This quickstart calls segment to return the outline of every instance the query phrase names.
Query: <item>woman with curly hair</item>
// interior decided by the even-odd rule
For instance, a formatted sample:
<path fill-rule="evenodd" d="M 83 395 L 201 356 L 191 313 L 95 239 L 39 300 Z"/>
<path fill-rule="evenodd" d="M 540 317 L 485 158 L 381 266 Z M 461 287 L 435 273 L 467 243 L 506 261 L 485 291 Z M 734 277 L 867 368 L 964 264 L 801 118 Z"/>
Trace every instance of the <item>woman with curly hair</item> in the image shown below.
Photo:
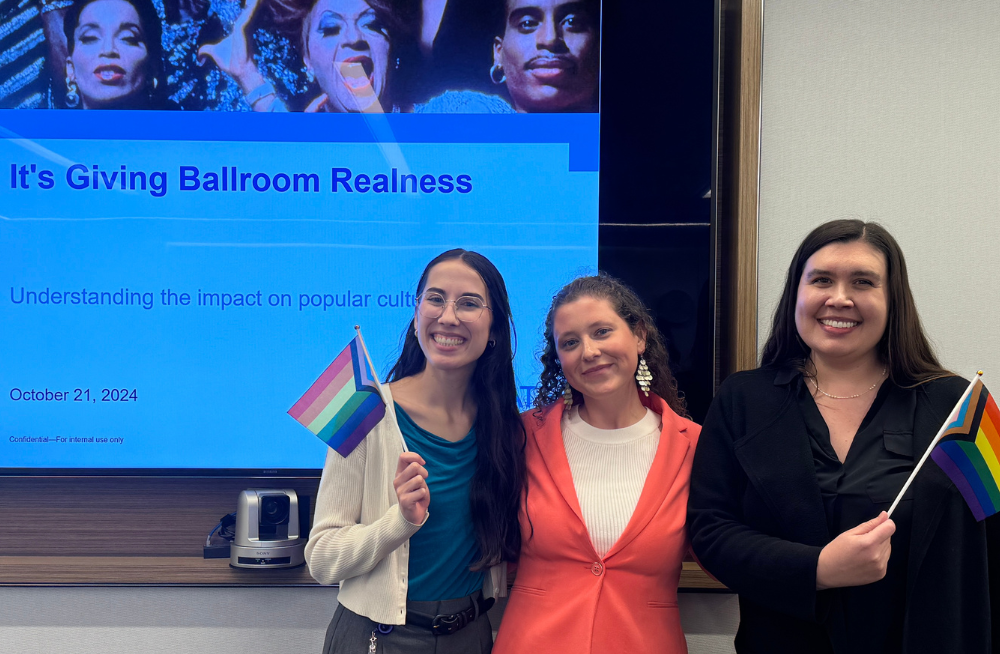
<path fill-rule="evenodd" d="M 522 545 L 517 577 L 494 649 L 500 654 L 528 651 L 602 652 L 607 651 L 686 653 L 676 599 L 682 559 L 688 548 L 684 529 L 689 475 L 700 427 L 689 420 L 668 366 L 667 350 L 652 318 L 635 293 L 613 277 L 601 275 L 576 279 L 556 294 L 546 319 L 541 379 L 533 410 L 521 415 L 527 431 L 526 462 L 528 479 L 521 512 Z"/>

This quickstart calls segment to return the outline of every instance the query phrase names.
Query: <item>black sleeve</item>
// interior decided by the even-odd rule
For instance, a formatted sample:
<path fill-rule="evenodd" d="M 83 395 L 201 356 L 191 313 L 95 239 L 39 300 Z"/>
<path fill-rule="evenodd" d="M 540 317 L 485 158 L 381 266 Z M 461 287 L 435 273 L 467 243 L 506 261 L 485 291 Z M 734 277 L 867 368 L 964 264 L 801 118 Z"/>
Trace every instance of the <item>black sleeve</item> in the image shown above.
<path fill-rule="evenodd" d="M 991 630 L 992 650 L 996 652 L 1000 651 L 1000 514 L 995 514 L 985 520 L 987 539 L 988 572 L 989 578 L 988 582 Z"/>
<path fill-rule="evenodd" d="M 688 510 L 688 531 L 693 550 L 706 569 L 724 584 L 757 604 L 807 621 L 818 621 L 822 610 L 817 607 L 816 570 L 820 547 L 793 542 L 763 533 L 744 523 L 742 506 L 749 479 L 734 455 L 734 442 L 744 436 L 739 425 L 731 424 L 734 405 L 742 399 L 724 384 L 711 406 L 702 429 L 693 463 Z"/>

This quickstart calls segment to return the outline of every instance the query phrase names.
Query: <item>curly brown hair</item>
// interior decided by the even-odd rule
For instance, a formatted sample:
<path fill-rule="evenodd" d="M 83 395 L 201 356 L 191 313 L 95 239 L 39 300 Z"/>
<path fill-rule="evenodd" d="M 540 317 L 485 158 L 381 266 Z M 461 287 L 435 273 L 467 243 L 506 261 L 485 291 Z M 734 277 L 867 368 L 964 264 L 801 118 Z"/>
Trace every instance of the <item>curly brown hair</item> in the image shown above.
<path fill-rule="evenodd" d="M 663 399 L 674 412 L 683 417 L 688 417 L 684 399 L 679 395 L 676 382 L 670 370 L 667 351 L 661 334 L 648 310 L 635 292 L 618 279 L 602 272 L 597 275 L 577 278 L 564 287 L 554 296 L 545 321 L 543 348 L 539 357 L 543 367 L 534 399 L 535 409 L 539 410 L 561 399 L 567 382 L 560 364 L 553 336 L 553 322 L 557 308 L 583 297 L 607 300 L 615 311 L 628 325 L 633 334 L 645 336 L 645 350 L 643 356 L 653 377 L 650 390 Z M 573 388 L 573 403 L 583 403 L 583 396 Z"/>

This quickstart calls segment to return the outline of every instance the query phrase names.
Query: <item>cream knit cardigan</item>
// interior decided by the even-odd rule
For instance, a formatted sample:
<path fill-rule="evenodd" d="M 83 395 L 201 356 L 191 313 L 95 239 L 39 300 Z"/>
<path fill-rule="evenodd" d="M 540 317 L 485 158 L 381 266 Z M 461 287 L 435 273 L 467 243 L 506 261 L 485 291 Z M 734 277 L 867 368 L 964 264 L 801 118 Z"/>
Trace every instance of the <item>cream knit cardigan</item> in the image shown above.
<path fill-rule="evenodd" d="M 401 514 L 393 485 L 398 459 L 402 452 L 401 437 L 390 390 L 383 384 L 383 396 L 387 405 L 386 415 L 346 459 L 331 448 L 328 452 L 316 502 L 314 524 L 304 553 L 311 575 L 321 584 L 341 583 L 337 601 L 352 611 L 381 624 L 405 624 L 409 546 L 409 538 L 421 528 L 407 521 Z M 486 575 L 483 591 L 488 598 L 506 595 L 506 563 L 500 563 Z M 432 495 L 429 508 L 433 510 L 434 500 Z"/>

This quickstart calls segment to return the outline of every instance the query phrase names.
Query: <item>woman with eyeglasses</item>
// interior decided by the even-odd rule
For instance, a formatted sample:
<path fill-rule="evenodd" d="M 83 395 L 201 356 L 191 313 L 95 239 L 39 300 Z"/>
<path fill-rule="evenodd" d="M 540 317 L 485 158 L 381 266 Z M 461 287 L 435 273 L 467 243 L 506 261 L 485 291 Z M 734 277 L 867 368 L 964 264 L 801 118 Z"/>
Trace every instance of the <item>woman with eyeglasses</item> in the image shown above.
<path fill-rule="evenodd" d="M 427 265 L 418 283 L 415 313 L 404 331 L 402 351 L 384 387 L 386 403 L 394 407 L 348 457 L 329 452 L 318 493 L 314 526 L 305 553 L 311 574 L 322 584 L 340 583 L 338 606 L 328 629 L 323 652 L 491 652 L 493 631 L 486 613 L 495 597 L 506 592 L 506 562 L 517 559 L 521 543 L 517 515 L 524 482 L 524 430 L 518 415 L 511 340 L 512 320 L 505 283 L 493 263 L 478 253 L 457 249 L 440 254 Z"/>

